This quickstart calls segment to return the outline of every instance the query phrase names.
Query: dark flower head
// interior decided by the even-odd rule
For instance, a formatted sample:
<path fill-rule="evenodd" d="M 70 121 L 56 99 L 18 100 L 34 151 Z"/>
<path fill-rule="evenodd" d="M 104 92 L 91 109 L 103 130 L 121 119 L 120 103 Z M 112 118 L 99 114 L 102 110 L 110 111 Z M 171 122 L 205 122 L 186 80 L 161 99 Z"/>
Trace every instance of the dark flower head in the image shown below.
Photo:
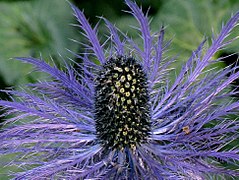
<path fill-rule="evenodd" d="M 132 58 L 126 58 L 120 57 L 115 59 L 111 59 L 103 65 L 103 69 L 97 77 L 95 83 L 95 100 L 94 104 L 96 128 L 98 138 L 103 146 L 107 148 L 118 149 L 130 148 L 132 149 L 148 137 L 150 130 L 150 114 L 149 99 L 146 74 L 143 71 L 142 67 Z"/>
<path fill-rule="evenodd" d="M 81 11 L 72 5 L 76 17 L 83 32 L 89 43 L 85 43 L 85 54 L 74 54 L 82 60 L 82 64 L 67 65 L 64 71 L 49 65 L 42 60 L 31 58 L 16 58 L 23 62 L 32 64 L 40 71 L 48 73 L 53 80 L 31 84 L 21 91 L 6 91 L 13 96 L 13 101 L 0 101 L 1 106 L 10 117 L 0 132 L 0 155 L 12 157 L 11 162 L 6 165 L 17 165 L 20 171 L 14 174 L 15 179 L 178 179 L 202 179 L 216 177 L 239 177 L 238 165 L 239 155 L 238 145 L 232 147 L 232 143 L 238 143 L 239 121 L 234 119 L 232 115 L 239 112 L 239 102 L 230 98 L 232 94 L 239 93 L 229 85 L 239 77 L 238 66 L 225 68 L 219 71 L 212 70 L 208 71 L 211 65 L 221 60 L 213 60 L 213 55 L 235 40 L 227 38 L 239 19 L 239 12 L 234 15 L 222 29 L 221 33 L 212 42 L 210 47 L 205 51 L 203 41 L 185 64 L 173 82 L 169 79 L 170 65 L 175 59 L 164 58 L 164 53 L 170 43 L 164 41 L 164 28 L 154 35 L 150 32 L 148 19 L 134 2 L 125 0 L 131 10 L 130 12 L 139 22 L 141 35 L 143 42 L 143 48 L 126 35 L 116 29 L 110 22 L 103 18 L 110 32 L 109 38 L 111 46 L 109 51 L 105 42 L 101 44 L 97 37 L 97 28 L 92 28 Z M 81 69 L 80 73 L 77 69 Z"/>

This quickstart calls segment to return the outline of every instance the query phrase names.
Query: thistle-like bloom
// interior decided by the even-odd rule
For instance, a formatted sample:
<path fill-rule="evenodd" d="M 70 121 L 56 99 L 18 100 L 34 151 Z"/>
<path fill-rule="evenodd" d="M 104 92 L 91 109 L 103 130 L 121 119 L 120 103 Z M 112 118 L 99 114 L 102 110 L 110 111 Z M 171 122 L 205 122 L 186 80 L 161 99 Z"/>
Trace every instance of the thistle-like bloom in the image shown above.
<path fill-rule="evenodd" d="M 103 18 L 110 32 L 109 43 L 101 44 L 97 37 L 97 29 L 91 27 L 82 12 L 72 5 L 73 10 L 85 37 L 89 40 L 89 44 L 84 44 L 86 53 L 76 56 L 82 60 L 82 64 L 66 65 L 65 70 L 60 70 L 55 66 L 51 66 L 41 60 L 30 58 L 16 58 L 21 61 L 32 64 L 40 71 L 48 73 L 53 80 L 28 85 L 23 91 L 7 91 L 13 96 L 13 101 L 0 101 L 0 105 L 5 109 L 6 114 L 10 116 L 0 133 L 0 155 L 11 155 L 12 159 L 7 165 L 17 165 L 21 171 L 15 174 L 16 179 L 203 179 L 214 176 L 239 176 L 238 166 L 239 154 L 238 144 L 239 121 L 231 116 L 239 111 L 239 102 L 231 98 L 233 94 L 238 93 L 229 85 L 239 77 L 238 66 L 227 67 L 219 71 L 209 70 L 211 65 L 221 60 L 213 60 L 214 55 L 235 39 L 225 39 L 236 25 L 239 18 L 239 12 L 234 15 L 222 29 L 221 33 L 213 39 L 211 45 L 207 50 L 203 49 L 205 40 L 193 53 L 173 82 L 169 79 L 170 65 L 174 60 L 164 58 L 164 53 L 170 43 L 163 42 L 164 28 L 157 34 L 151 34 L 147 17 L 135 3 L 125 0 L 131 10 L 130 12 L 139 22 L 141 35 L 143 42 L 143 48 L 126 35 L 116 29 L 110 22 Z M 231 143 L 237 144 L 232 147 Z M 110 48 L 106 45 L 110 43 Z"/>

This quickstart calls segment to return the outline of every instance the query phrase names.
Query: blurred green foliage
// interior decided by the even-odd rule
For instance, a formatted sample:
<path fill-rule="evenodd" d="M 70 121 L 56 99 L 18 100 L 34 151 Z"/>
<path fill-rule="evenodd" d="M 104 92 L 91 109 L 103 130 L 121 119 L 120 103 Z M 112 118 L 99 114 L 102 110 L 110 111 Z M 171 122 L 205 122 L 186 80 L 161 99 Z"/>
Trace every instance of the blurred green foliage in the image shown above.
<path fill-rule="evenodd" d="M 169 38 L 174 37 L 173 40 L 172 47 L 174 50 L 174 52 L 180 52 L 181 59 L 184 61 L 187 60 L 186 56 L 189 56 L 193 50 L 195 50 L 202 40 L 208 37 L 209 43 L 210 45 L 210 39 L 212 36 L 212 32 L 216 37 L 221 30 L 223 21 L 225 23 L 230 18 L 231 14 L 239 9 L 239 1 L 234 1 L 214 0 L 216 1 L 208 0 L 200 0 L 202 1 L 192 0 L 188 1 L 184 0 L 180 1 L 175 0 L 171 0 L 164 3 L 162 8 L 156 15 L 152 24 L 154 29 L 157 29 L 157 22 L 163 22 L 166 27 L 167 37 Z M 227 51 L 238 51 L 238 45 L 239 41 L 235 41 L 232 45 L 228 47 Z M 234 33 L 235 31 L 238 37 L 239 32 L 238 28 L 233 31 Z"/>
<path fill-rule="evenodd" d="M 46 60 L 50 59 L 50 55 L 58 64 L 62 60 L 59 58 L 58 53 L 65 57 L 67 54 L 66 48 L 75 51 L 78 45 L 70 41 L 69 38 L 77 39 L 76 36 L 76 29 L 69 25 L 75 21 L 68 3 L 63 0 L 50 0 L 52 1 L 44 0 L 33 0 L 31 1 L 4 2 L 0 2 L 0 75 L 7 85 L 15 85 L 30 82 L 40 78 L 41 74 L 28 73 L 32 70 L 32 66 L 10 59 L 10 58 L 22 56 L 41 57 Z"/>

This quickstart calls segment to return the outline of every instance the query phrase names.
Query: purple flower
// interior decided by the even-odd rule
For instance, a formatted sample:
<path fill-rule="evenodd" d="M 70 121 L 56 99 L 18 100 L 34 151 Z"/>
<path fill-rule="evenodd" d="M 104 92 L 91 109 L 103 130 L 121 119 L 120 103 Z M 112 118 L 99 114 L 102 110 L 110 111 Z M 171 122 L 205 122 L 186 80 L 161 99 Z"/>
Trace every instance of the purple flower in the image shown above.
<path fill-rule="evenodd" d="M 107 20 L 103 18 L 110 32 L 109 43 L 100 43 L 97 37 L 97 28 L 92 28 L 81 11 L 72 5 L 73 10 L 85 37 L 89 40 L 85 47 L 85 53 L 75 56 L 82 60 L 82 64 L 66 65 L 65 70 L 60 70 L 55 66 L 51 66 L 41 60 L 30 58 L 16 58 L 23 62 L 32 64 L 40 71 L 48 73 L 53 80 L 31 84 L 21 91 L 6 91 L 12 95 L 13 101 L 0 101 L 0 104 L 10 117 L 0 132 L 0 154 L 12 157 L 11 161 L 7 165 L 17 165 L 21 171 L 13 175 L 17 179 L 202 179 L 214 177 L 234 177 L 239 176 L 238 165 L 239 155 L 238 145 L 232 147 L 232 143 L 238 142 L 239 130 L 239 121 L 232 117 L 239 109 L 239 102 L 231 98 L 237 91 L 231 88 L 231 83 L 239 77 L 238 66 L 227 67 L 219 71 L 209 70 L 212 64 L 216 63 L 222 59 L 213 60 L 213 55 L 231 43 L 234 39 L 227 38 L 239 19 L 239 12 L 234 15 L 222 29 L 221 33 L 212 42 L 210 47 L 206 50 L 204 46 L 205 41 L 194 51 L 173 82 L 169 79 L 170 65 L 175 59 L 169 60 L 163 56 L 170 43 L 163 41 L 164 35 L 164 28 L 158 33 L 154 34 L 150 32 L 148 19 L 134 2 L 125 0 L 131 10 L 130 12 L 139 22 L 143 48 L 126 35 L 121 32 Z M 111 44 L 109 49 L 106 44 Z"/>

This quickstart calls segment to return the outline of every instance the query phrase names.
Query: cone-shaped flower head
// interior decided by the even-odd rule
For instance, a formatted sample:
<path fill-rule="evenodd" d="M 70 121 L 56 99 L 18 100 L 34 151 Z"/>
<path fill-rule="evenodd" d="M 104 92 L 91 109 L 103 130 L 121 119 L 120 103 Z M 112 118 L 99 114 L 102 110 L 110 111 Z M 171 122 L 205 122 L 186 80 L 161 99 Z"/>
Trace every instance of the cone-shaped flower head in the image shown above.
<path fill-rule="evenodd" d="M 50 66 L 42 60 L 31 58 L 16 58 L 23 62 L 33 64 L 39 71 L 46 72 L 51 76 L 51 80 L 28 85 L 23 91 L 7 91 L 12 97 L 12 101 L 0 101 L 1 105 L 9 117 L 0 132 L 0 158 L 10 157 L 9 168 L 13 165 L 18 167 L 18 172 L 13 175 L 17 179 L 174 179 L 203 179 L 214 176 L 219 177 L 239 176 L 238 168 L 239 152 L 238 145 L 232 147 L 232 143 L 238 142 L 239 130 L 239 121 L 232 118 L 234 113 L 238 113 L 239 102 L 231 98 L 233 94 L 239 93 L 230 86 L 239 76 L 238 66 L 224 68 L 219 71 L 209 70 L 211 65 L 221 60 L 213 60 L 214 54 L 225 47 L 235 39 L 227 38 L 239 19 L 239 13 L 235 14 L 222 29 L 220 34 L 213 39 L 211 45 L 207 50 L 203 49 L 205 41 L 202 42 L 182 68 L 174 80 L 170 79 L 170 65 L 175 59 L 165 58 L 165 53 L 170 43 L 164 41 L 164 28 L 154 34 L 150 32 L 148 18 L 134 2 L 125 0 L 131 10 L 130 12 L 139 22 L 139 32 L 143 43 L 139 45 L 126 35 L 113 26 L 110 22 L 103 18 L 109 30 L 110 35 L 106 42 L 100 42 L 97 37 L 97 27 L 92 28 L 82 12 L 72 5 L 73 10 L 83 34 L 89 42 L 82 43 L 85 47 L 85 53 L 74 55 L 83 62 L 79 64 L 67 65 L 64 71 L 54 66 Z"/>
<path fill-rule="evenodd" d="M 147 85 L 147 78 L 141 66 L 132 58 L 120 58 L 110 60 L 104 65 L 102 70 L 96 79 L 95 96 L 95 116 L 97 135 L 103 146 L 111 148 L 123 149 L 126 147 L 131 149 L 148 137 L 150 131 L 149 100 Z"/>

